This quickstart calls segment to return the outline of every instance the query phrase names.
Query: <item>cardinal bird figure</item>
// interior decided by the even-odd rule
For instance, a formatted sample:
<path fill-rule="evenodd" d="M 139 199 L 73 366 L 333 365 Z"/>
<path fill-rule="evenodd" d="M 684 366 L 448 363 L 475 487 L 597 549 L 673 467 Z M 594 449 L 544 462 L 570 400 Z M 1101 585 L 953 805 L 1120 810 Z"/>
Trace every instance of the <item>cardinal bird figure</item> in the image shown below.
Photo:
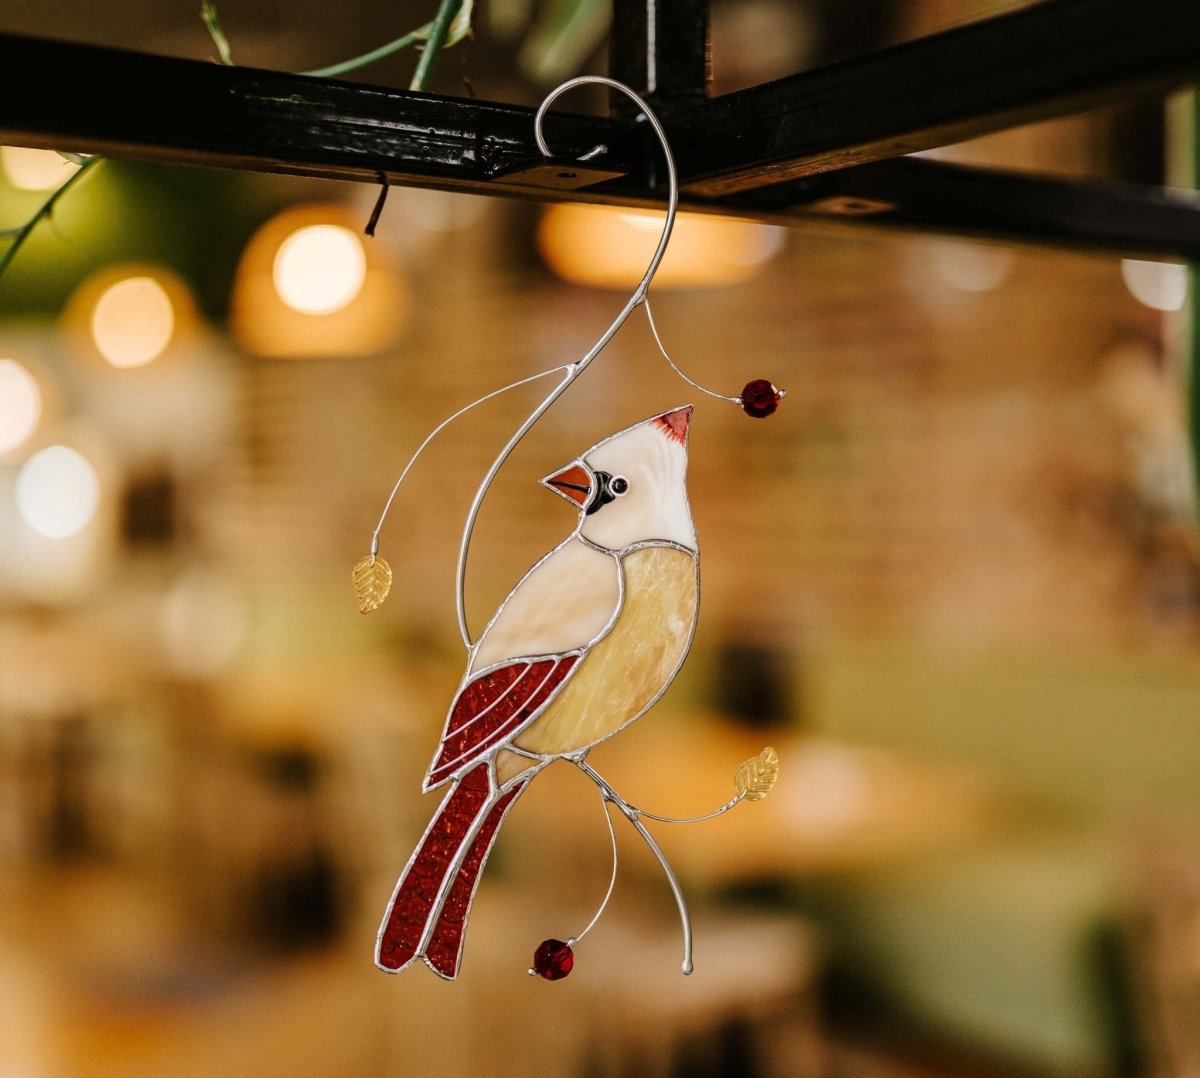
<path fill-rule="evenodd" d="M 501 823 L 529 782 L 555 759 L 582 763 L 589 750 L 644 714 L 664 694 L 687 654 L 696 622 L 699 592 L 698 551 L 686 490 L 687 444 L 691 405 L 647 419 L 605 439 L 541 482 L 579 508 L 579 524 L 565 540 L 539 560 L 514 587 L 470 650 L 469 663 L 422 788 L 450 787 L 397 883 L 377 937 L 376 964 L 386 972 L 398 972 L 420 959 L 444 979 L 457 977 L 472 898 Z"/>

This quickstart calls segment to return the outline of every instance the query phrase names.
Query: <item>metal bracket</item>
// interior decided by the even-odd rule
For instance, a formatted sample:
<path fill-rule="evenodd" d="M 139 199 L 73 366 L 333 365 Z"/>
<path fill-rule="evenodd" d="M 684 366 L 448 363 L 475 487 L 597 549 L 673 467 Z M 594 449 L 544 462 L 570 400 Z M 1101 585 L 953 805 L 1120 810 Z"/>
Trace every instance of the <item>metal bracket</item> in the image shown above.
<path fill-rule="evenodd" d="M 496 184 L 519 186 L 532 186 L 542 190 L 575 190 L 589 187 L 601 182 L 627 176 L 628 170 L 601 165 L 594 162 L 557 158 L 539 158 L 534 161 L 514 167 L 496 171 L 491 178 Z"/>
<path fill-rule="evenodd" d="M 813 212 L 843 216 L 864 216 L 893 211 L 898 208 L 895 203 L 856 196 L 836 195 L 819 199 L 803 208 Z"/>

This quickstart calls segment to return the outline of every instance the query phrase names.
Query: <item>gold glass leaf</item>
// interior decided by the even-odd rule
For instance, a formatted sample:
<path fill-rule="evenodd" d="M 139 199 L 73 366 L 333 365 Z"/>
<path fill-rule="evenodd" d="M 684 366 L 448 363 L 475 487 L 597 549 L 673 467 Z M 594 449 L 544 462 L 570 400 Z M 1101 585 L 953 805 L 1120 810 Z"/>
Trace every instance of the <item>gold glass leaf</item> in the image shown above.
<path fill-rule="evenodd" d="M 387 597 L 392 581 L 392 570 L 387 561 L 381 557 L 368 555 L 356 564 L 353 571 L 353 585 L 360 612 L 365 614 L 379 607 Z"/>
<path fill-rule="evenodd" d="M 755 757 L 743 763 L 736 772 L 734 782 L 739 797 L 751 801 L 762 800 L 772 790 L 777 781 L 779 769 L 779 758 L 773 747 L 766 747 Z"/>

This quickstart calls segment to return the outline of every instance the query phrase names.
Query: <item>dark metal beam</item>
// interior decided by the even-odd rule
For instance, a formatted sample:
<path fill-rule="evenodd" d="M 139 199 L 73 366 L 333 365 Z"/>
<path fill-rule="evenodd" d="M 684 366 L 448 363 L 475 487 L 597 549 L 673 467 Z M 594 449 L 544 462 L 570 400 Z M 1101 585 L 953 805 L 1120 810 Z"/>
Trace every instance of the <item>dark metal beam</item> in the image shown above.
<path fill-rule="evenodd" d="M 0 34 L 0 142 L 157 161 L 362 180 L 377 179 L 382 171 L 395 182 L 480 188 L 499 173 L 538 159 L 531 108 L 388 89 L 287 74 Z M 616 134 L 608 119 L 555 114 L 547 118 L 547 138 L 556 152 L 576 157 Z M 51 84 L 47 72 L 70 72 L 70 81 Z"/>
<path fill-rule="evenodd" d="M 1014 12 L 726 96 L 672 117 L 672 135 L 684 184 L 695 193 L 715 197 L 812 174 L 961 141 L 1023 123 L 1071 113 L 1139 91 L 1168 91 L 1200 79 L 1200 8 L 1195 0 L 1049 0 Z"/>
<path fill-rule="evenodd" d="M 1200 193 L 1126 183 L 1066 181 L 1047 176 L 1019 174 L 950 164 L 925 158 L 901 157 L 730 196 L 722 204 L 754 204 L 758 217 L 767 215 L 773 194 L 792 216 L 858 218 L 881 226 L 956 234 L 1007 242 L 1033 242 L 1060 246 L 1200 261 Z"/>
<path fill-rule="evenodd" d="M 421 94 L 69 44 L 0 36 L 0 141 L 165 162 L 196 164 L 372 181 L 382 173 L 396 183 L 529 198 L 661 207 L 664 193 L 651 181 L 654 160 L 624 120 L 551 113 L 546 134 L 560 161 L 542 162 L 533 139 L 531 108 Z M 1032 178 L 947 165 L 926 159 L 900 158 L 710 198 L 684 191 L 684 208 L 784 222 L 820 218 L 977 235 L 1007 242 L 1045 242 L 1106 250 L 1133 251 L 1200 260 L 1200 211 L 1193 200 L 1156 189 Z M 73 83 L 87 92 L 30 92 L 55 70 L 72 72 Z M 669 114 L 666 122 L 677 152 L 693 153 Z M 571 161 L 602 142 L 610 151 L 585 165 Z"/>
<path fill-rule="evenodd" d="M 609 49 L 609 71 L 612 76 L 647 97 L 660 113 L 667 114 L 678 104 L 698 104 L 707 98 L 711 72 L 709 41 L 709 5 L 707 0 L 613 0 L 613 19 Z"/>

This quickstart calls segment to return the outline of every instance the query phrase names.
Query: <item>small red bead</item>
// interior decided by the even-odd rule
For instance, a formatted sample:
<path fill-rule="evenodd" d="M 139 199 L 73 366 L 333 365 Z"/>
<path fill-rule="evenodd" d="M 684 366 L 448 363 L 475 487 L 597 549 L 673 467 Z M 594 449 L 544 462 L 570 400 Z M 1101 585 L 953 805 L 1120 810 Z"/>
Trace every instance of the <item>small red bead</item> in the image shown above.
<path fill-rule="evenodd" d="M 756 379 L 747 383 L 741 394 L 741 406 L 746 414 L 754 418 L 764 418 L 776 412 L 783 395 L 772 383 L 765 379 Z"/>
<path fill-rule="evenodd" d="M 557 939 L 547 939 L 541 943 L 535 952 L 531 972 L 549 980 L 557 980 L 565 977 L 572 971 L 574 960 L 573 951 L 569 944 Z"/>

